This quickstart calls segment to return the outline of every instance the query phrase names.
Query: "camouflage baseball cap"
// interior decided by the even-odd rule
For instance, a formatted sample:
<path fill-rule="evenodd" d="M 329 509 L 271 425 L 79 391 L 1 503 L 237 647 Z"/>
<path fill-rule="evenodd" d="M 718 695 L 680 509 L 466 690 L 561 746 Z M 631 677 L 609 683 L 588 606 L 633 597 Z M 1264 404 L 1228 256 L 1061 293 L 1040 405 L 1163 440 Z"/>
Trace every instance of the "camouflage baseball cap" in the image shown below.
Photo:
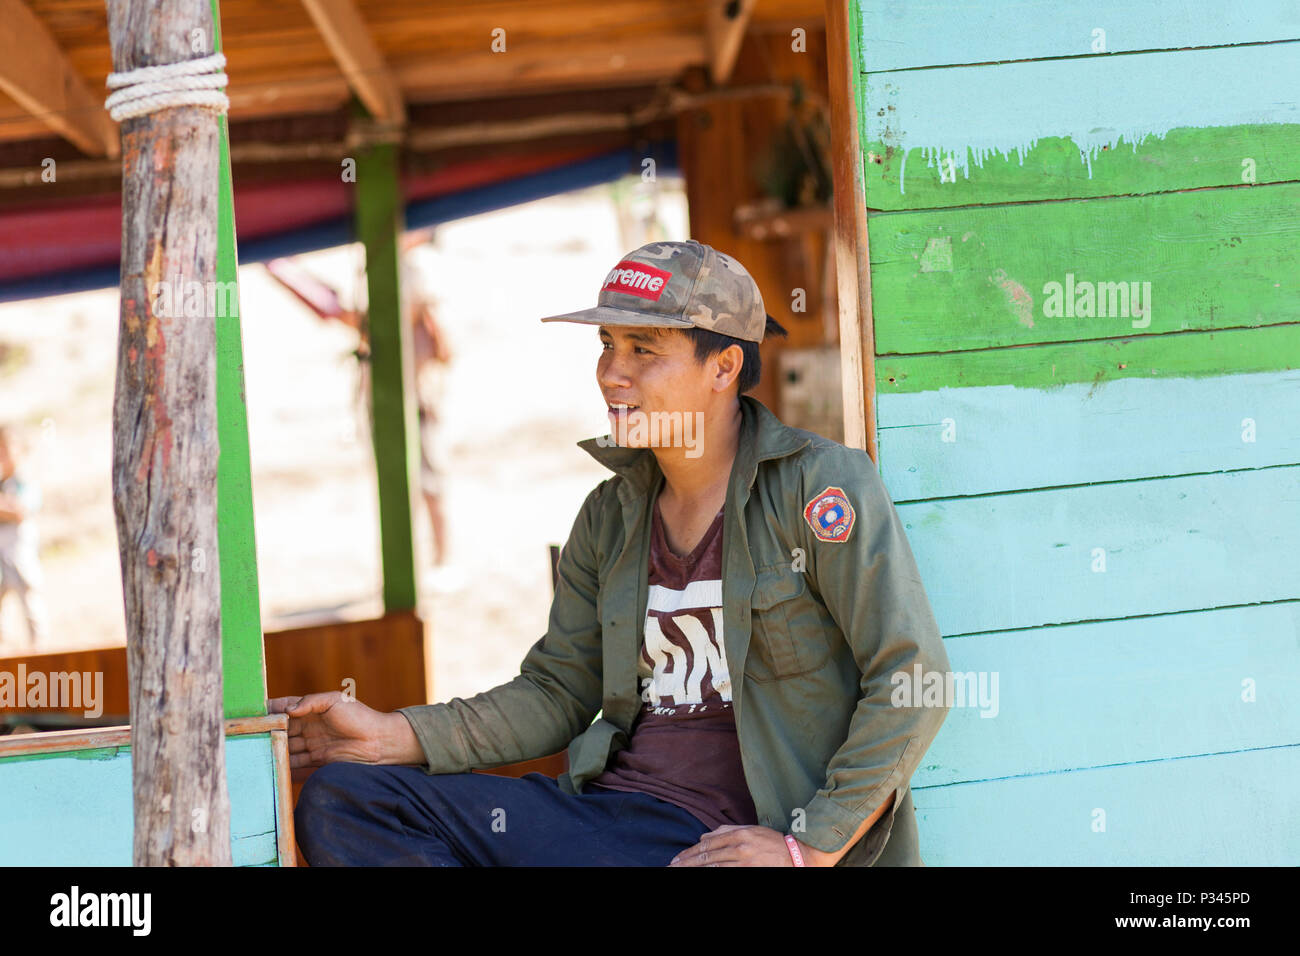
<path fill-rule="evenodd" d="M 624 256 L 606 276 L 595 308 L 542 318 L 542 322 L 557 321 L 616 326 L 699 327 L 744 340 L 762 342 L 767 318 L 759 288 L 740 262 L 695 240 L 651 242 Z"/>

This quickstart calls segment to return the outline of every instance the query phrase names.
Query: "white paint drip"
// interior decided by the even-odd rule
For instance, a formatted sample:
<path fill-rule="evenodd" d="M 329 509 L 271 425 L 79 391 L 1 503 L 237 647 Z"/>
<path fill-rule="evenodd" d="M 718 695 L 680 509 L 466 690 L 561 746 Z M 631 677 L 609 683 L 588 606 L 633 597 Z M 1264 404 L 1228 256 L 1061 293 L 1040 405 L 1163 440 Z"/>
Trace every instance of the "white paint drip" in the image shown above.
<path fill-rule="evenodd" d="M 1175 129 L 1230 128 L 1245 125 L 1300 124 L 1300 105 L 1295 92 L 1300 86 L 1300 44 L 1287 43 L 1261 47 L 1171 51 L 1127 57 L 1102 57 L 873 74 L 868 81 L 867 101 L 888 104 L 888 108 L 869 112 L 866 129 L 869 142 L 882 144 L 899 154 L 899 189 L 904 194 L 907 153 L 919 147 L 927 166 L 951 181 L 957 169 L 969 181 L 972 163 L 979 170 L 994 155 L 1008 161 L 1014 154 L 1022 164 L 1041 140 L 1058 137 L 1072 141 L 1091 179 L 1095 158 L 1126 143 L 1136 152 L 1150 136 L 1162 139 Z"/>
<path fill-rule="evenodd" d="M 928 168 L 935 169 L 938 164 L 948 161 L 969 181 L 971 163 L 982 170 L 986 160 L 998 153 L 1006 161 L 1016 154 L 1022 168 L 1028 155 L 1040 141 L 1036 138 L 1012 148 L 965 146 L 921 146 L 920 150 Z M 1163 139 L 1167 131 L 1145 131 L 1131 133 L 1119 133 L 1103 138 L 1095 135 L 1090 142 L 1088 135 L 1071 134 L 1067 137 L 1079 146 L 1080 161 L 1088 169 L 1088 179 L 1092 178 L 1092 160 L 1103 151 L 1114 151 L 1121 143 L 1130 142 L 1133 153 L 1150 135 Z M 905 193 L 905 169 L 909 147 L 901 149 L 903 158 L 900 167 L 900 192 Z"/>

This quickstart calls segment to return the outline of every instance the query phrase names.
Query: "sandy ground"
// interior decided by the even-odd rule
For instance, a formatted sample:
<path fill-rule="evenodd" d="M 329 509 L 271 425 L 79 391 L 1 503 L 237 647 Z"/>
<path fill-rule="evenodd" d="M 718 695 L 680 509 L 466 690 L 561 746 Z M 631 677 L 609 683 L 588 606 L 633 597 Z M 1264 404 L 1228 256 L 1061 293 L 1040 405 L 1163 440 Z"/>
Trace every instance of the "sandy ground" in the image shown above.
<path fill-rule="evenodd" d="M 563 544 L 584 496 L 610 473 L 574 445 L 578 440 L 609 431 L 593 373 L 599 349 L 594 327 L 537 321 L 541 316 L 594 305 L 600 281 L 622 253 L 648 240 L 686 236 L 686 207 L 678 182 L 665 182 L 655 207 L 643 196 L 616 204 L 610 187 L 594 188 L 444 225 L 416 254 L 425 285 L 434 295 L 455 354 L 445 403 L 451 559 L 465 574 L 465 588 L 451 594 L 421 591 L 421 610 L 432 627 L 436 699 L 468 695 L 510 679 L 530 646 L 544 634 L 551 595 L 548 544 Z M 286 627 L 321 610 L 344 607 L 350 615 L 380 613 L 380 564 L 373 460 L 355 408 L 354 333 L 337 323 L 321 323 L 258 265 L 239 270 L 263 628 Z M 111 496 L 111 410 L 116 358 L 117 292 L 109 290 L 0 305 L 0 421 L 18 424 L 31 451 L 26 468 L 40 483 L 45 497 L 40 522 L 52 649 L 124 643 L 120 574 Z M 301 257 L 302 264 L 352 298 L 360 282 L 360 247 L 350 246 Z M 0 655 L 22 649 L 26 633 L 15 601 L 0 607 Z M 421 503 L 416 518 L 417 561 L 423 569 L 432 561 L 431 532 Z"/>

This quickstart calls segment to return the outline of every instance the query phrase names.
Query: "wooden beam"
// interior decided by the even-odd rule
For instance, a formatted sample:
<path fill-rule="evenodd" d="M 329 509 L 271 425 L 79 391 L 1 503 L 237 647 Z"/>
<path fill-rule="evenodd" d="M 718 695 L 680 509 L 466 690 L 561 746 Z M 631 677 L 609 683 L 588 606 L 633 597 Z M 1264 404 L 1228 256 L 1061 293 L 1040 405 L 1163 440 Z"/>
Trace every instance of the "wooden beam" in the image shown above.
<path fill-rule="evenodd" d="M 115 747 L 128 747 L 132 745 L 130 725 L 82 730 L 58 731 L 10 736 L 0 738 L 0 758 L 38 754 L 61 753 Z M 287 733 L 288 717 L 282 713 L 252 718 L 233 719 L 224 721 L 224 734 L 226 738 L 276 732 Z"/>
<path fill-rule="evenodd" d="M 581 88 L 603 85 L 627 85 L 634 82 L 675 77 L 684 67 L 704 64 L 707 58 L 704 38 L 696 34 L 649 34 L 635 41 L 575 42 L 511 45 L 502 54 L 491 51 L 421 58 L 395 67 L 403 88 L 423 100 L 476 98 L 499 92 L 531 92 L 542 89 Z"/>
<path fill-rule="evenodd" d="M 22 0 L 0 0 L 0 82 L 0 89 L 36 118 L 90 156 L 117 156 L 119 147 L 118 131 L 103 105 L 106 95 L 95 95 L 72 66 L 47 27 Z"/>
<path fill-rule="evenodd" d="M 706 37 L 710 78 L 715 85 L 725 84 L 731 75 L 748 23 L 758 0 L 713 0 L 707 14 L 706 25 Z"/>
<path fill-rule="evenodd" d="M 828 87 L 831 114 L 834 229 L 834 239 L 838 294 L 844 411 L 844 445 L 863 449 L 876 462 L 874 334 L 872 316 L 867 221 L 855 80 L 858 70 L 855 53 L 856 43 L 851 33 L 857 27 L 849 8 L 856 5 L 855 0 L 826 0 Z"/>
<path fill-rule="evenodd" d="M 219 180 L 220 122 L 217 113 L 199 108 L 178 106 L 123 121 L 123 151 L 119 337 L 113 413 L 112 487 L 123 582 L 131 711 L 134 841 L 135 866 L 231 865 L 230 812 L 222 721 L 221 563 L 218 547 L 218 458 L 215 315 L 231 301 L 215 283 L 219 233 L 212 193 Z M 107 5 L 113 69 L 117 72 L 194 58 L 190 38 L 194 29 L 213 37 L 214 13 L 207 0 L 112 0 Z"/>
<path fill-rule="evenodd" d="M 332 112 L 348 104 L 353 95 L 345 79 L 333 69 L 326 73 L 305 70 L 285 79 L 259 83 L 242 82 L 229 89 L 230 114 L 241 119 L 280 115 L 322 113 Z"/>
<path fill-rule="evenodd" d="M 297 866 L 298 853 L 295 840 L 293 815 L 295 799 L 292 791 L 291 768 L 286 720 L 284 727 L 271 732 L 276 797 L 277 843 L 278 862 L 281 867 Z"/>
<path fill-rule="evenodd" d="M 427 57 L 391 64 L 397 83 L 408 101 L 437 102 L 474 100 L 495 96 L 551 93 L 653 84 L 677 78 L 687 66 L 703 66 L 708 58 L 703 34 L 666 34 L 632 42 L 574 44 L 567 42 L 542 46 L 519 43 L 503 54 L 488 52 Z M 231 116 L 243 120 L 259 117 L 334 112 L 347 104 L 352 95 L 347 82 L 337 69 L 304 67 L 281 79 L 262 81 L 242 77 L 227 89 Z M 37 138 L 46 127 L 6 102 L 0 105 L 0 143 Z"/>
<path fill-rule="evenodd" d="M 577 111 L 575 94 L 546 95 L 543 115 L 518 116 L 519 97 L 488 99 L 467 104 L 477 119 L 436 125 L 414 125 L 421 113 L 414 111 L 402 139 L 405 154 L 437 152 L 461 147 L 524 142 L 571 135 L 634 132 L 686 110 L 739 99 L 791 96 L 790 86 L 772 83 L 728 87 L 694 95 L 673 89 L 656 102 L 647 88 L 640 99 L 610 103 L 601 111 Z M 236 124 L 237 139 L 242 140 L 229 151 L 232 163 L 241 164 L 304 162 L 314 160 L 335 160 L 352 154 L 354 146 L 343 139 L 289 137 L 280 123 L 275 128 L 276 139 L 270 140 L 265 120 Z M 120 175 L 120 164 L 115 160 L 59 160 L 59 183 L 64 183 Z M 28 161 L 23 166 L 7 165 L 4 147 L 0 144 L 0 191 L 40 187 L 42 168 Z M 814 104 L 824 101 L 816 91 L 805 91 L 805 97 Z"/>
<path fill-rule="evenodd" d="M 351 87 L 373 118 L 386 123 L 400 125 L 405 122 L 405 109 L 401 87 L 371 35 L 369 28 L 353 0 L 301 0 Z"/>

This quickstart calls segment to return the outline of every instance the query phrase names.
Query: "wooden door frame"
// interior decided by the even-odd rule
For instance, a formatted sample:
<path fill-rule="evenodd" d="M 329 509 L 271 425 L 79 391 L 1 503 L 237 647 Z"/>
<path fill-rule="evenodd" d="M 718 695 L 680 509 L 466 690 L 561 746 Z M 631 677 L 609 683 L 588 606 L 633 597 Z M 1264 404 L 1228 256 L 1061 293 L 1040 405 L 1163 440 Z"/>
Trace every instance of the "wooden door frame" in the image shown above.
<path fill-rule="evenodd" d="M 872 318 L 868 236 L 857 78 L 859 69 L 858 18 L 853 0 L 826 0 L 826 26 L 829 100 L 831 117 L 834 228 L 833 235 L 837 277 L 844 422 L 844 445 L 864 449 L 873 461 L 877 461 L 874 330 Z"/>

